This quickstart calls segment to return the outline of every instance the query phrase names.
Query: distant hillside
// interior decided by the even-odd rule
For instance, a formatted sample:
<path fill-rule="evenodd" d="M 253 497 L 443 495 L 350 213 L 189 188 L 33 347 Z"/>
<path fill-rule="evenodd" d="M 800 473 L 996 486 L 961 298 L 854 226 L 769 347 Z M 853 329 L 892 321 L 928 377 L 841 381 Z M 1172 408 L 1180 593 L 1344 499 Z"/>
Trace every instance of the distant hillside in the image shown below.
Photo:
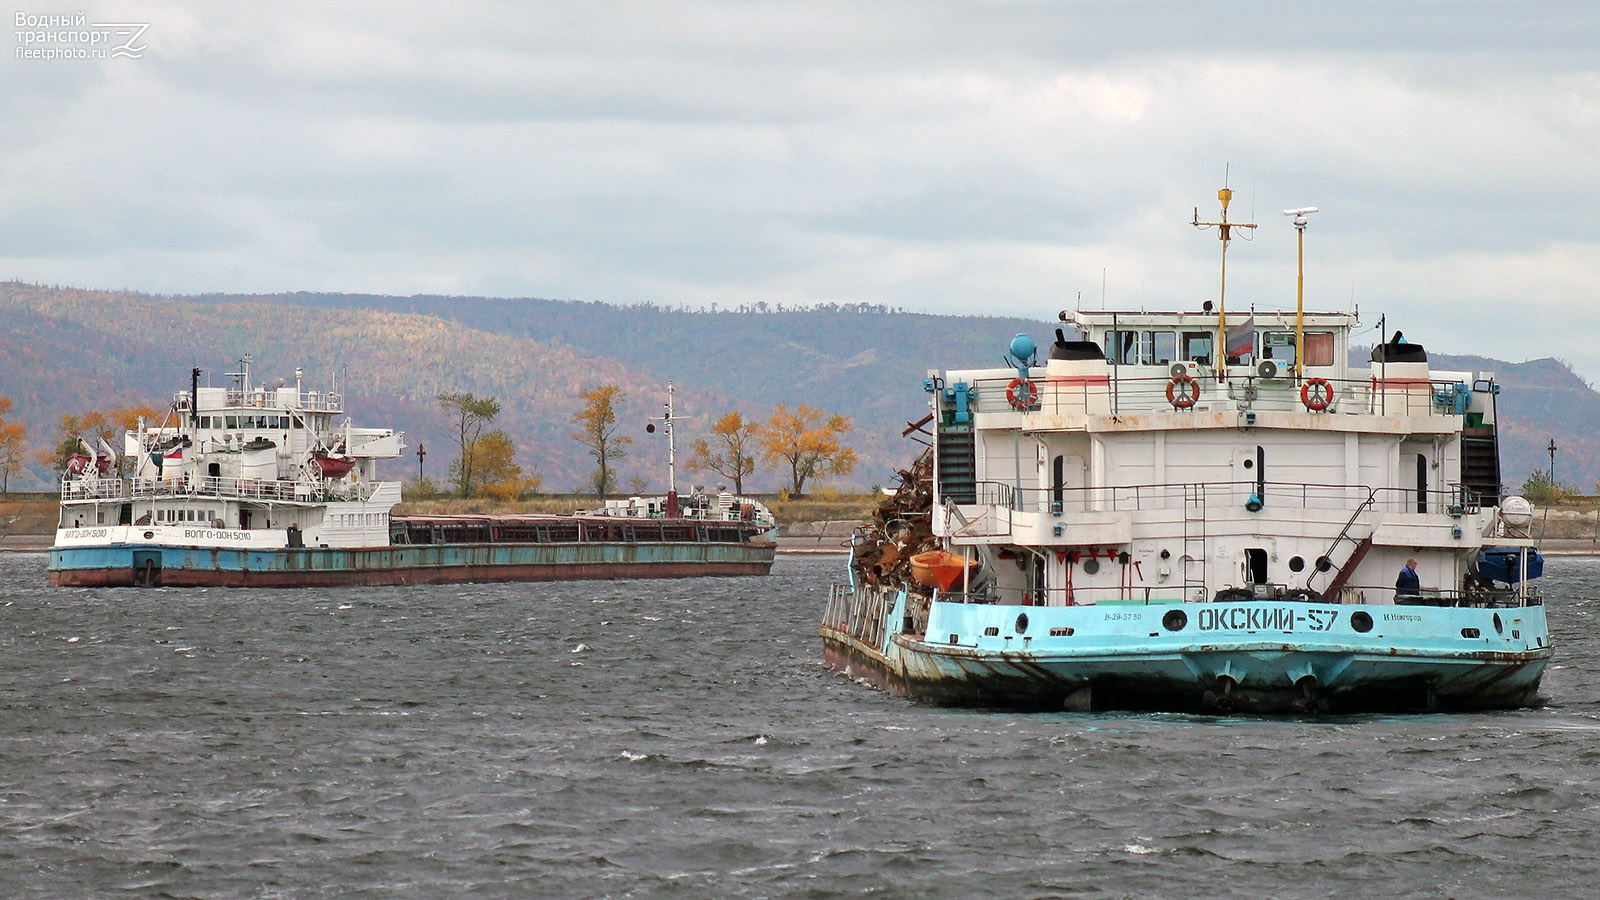
<path fill-rule="evenodd" d="M 620 466 L 622 481 L 641 476 L 656 490 L 665 488 L 665 441 L 643 431 L 646 418 L 660 414 L 668 379 L 676 385 L 681 480 L 706 482 L 715 476 L 683 474 L 681 463 L 691 439 L 705 434 L 711 420 L 733 408 L 763 419 L 776 403 L 807 404 L 851 417 L 861 466 L 839 486 L 860 488 L 888 481 L 916 450 L 899 432 L 927 409 L 921 385 L 926 369 L 998 365 L 1012 334 L 1027 331 L 1043 346 L 1052 338 L 1054 310 L 1041 310 L 1041 319 L 921 315 L 847 304 L 823 309 L 705 312 L 572 301 L 311 294 L 252 296 L 163 297 L 0 283 L 0 310 L 9 325 L 0 339 L 0 394 L 12 397 L 37 446 L 53 439 L 59 414 L 142 403 L 160 407 L 186 385 L 190 366 L 202 367 L 210 384 L 224 384 L 240 356 L 251 355 L 256 381 L 289 378 L 302 366 L 308 383 L 324 387 L 337 377 L 356 423 L 404 429 L 413 454 L 419 441 L 428 445 L 426 472 L 441 479 L 454 452 L 434 396 L 449 389 L 499 396 L 505 408 L 498 424 L 513 435 L 523 464 L 538 469 L 550 490 L 571 490 L 593 467 L 569 434 L 580 390 L 605 382 L 621 383 L 627 393 L 621 431 L 634 437 L 633 453 Z M 1599 475 L 1600 397 L 1563 365 L 1551 359 L 1519 364 L 1433 354 L 1437 368 L 1495 370 L 1503 386 L 1504 478 L 1513 485 L 1549 462 L 1543 448 L 1552 436 L 1558 444 L 1557 476 L 1588 492 Z M 762 467 L 750 483 L 757 490 L 777 489 L 779 474 Z M 388 467 L 388 477 L 416 477 L 415 455 Z M 20 489 L 49 487 L 38 470 L 12 481 Z"/>
<path fill-rule="evenodd" d="M 251 355 L 256 381 L 292 376 L 302 366 L 309 384 L 326 385 L 338 377 L 357 423 L 405 429 L 410 446 L 428 444 L 427 474 L 441 478 L 454 452 L 434 397 L 443 390 L 465 390 L 500 397 L 505 408 L 497 424 L 513 434 L 523 463 L 537 469 L 551 490 L 569 490 L 581 484 L 593 466 L 570 436 L 579 390 L 606 382 L 620 383 L 628 394 L 621 427 L 636 443 L 620 467 L 622 483 L 637 475 L 657 490 L 665 488 L 666 441 L 643 431 L 648 417 L 660 414 L 668 380 L 675 381 L 680 455 L 720 415 L 733 408 L 764 419 L 778 402 L 809 405 L 851 417 L 860 466 L 841 486 L 861 488 L 889 480 L 913 452 L 898 432 L 926 409 L 921 383 L 928 359 L 957 366 L 996 362 L 1012 334 L 1041 326 L 1021 319 L 938 317 L 843 309 L 793 312 L 699 313 L 576 302 L 306 295 L 171 297 L 54 288 L 0 283 L 0 310 L 14 326 L 0 338 L 0 395 L 12 396 L 37 445 L 53 439 L 59 414 L 136 403 L 162 406 L 187 383 L 190 366 L 203 367 L 209 384 L 224 384 L 240 356 Z M 778 473 L 759 467 L 751 486 L 764 490 L 779 487 Z M 416 459 L 390 464 L 390 477 L 415 477 Z M 38 471 L 15 481 L 19 488 L 46 487 Z M 686 481 L 709 481 L 715 476 L 684 474 Z"/>
<path fill-rule="evenodd" d="M 1501 435 L 1502 477 L 1507 488 L 1515 489 L 1535 470 L 1546 470 L 1551 466 L 1547 446 L 1553 438 L 1557 448 L 1554 473 L 1559 481 L 1572 486 L 1585 495 L 1600 493 L 1595 484 L 1600 480 L 1600 395 L 1565 363 L 1549 358 L 1515 364 L 1483 357 L 1436 354 L 1430 351 L 1430 364 L 1437 369 L 1491 371 L 1503 389 L 1497 406 Z"/>

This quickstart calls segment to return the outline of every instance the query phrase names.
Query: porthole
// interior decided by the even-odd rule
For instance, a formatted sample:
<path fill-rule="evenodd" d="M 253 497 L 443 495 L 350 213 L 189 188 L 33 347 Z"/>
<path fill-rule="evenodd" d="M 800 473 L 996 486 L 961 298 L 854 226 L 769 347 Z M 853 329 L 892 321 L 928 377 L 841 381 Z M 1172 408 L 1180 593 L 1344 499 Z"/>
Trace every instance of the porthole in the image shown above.
<path fill-rule="evenodd" d="M 1029 620 L 1027 615 L 1024 613 L 1018 615 L 1015 624 L 1015 633 L 1019 635 L 1026 633 L 1029 624 Z"/>
<path fill-rule="evenodd" d="M 1099 561 L 1095 559 L 1088 559 L 1083 564 L 1083 570 L 1086 575 L 1095 575 L 1100 569 Z"/>
<path fill-rule="evenodd" d="M 1187 616 L 1184 611 L 1177 609 L 1167 611 L 1163 618 L 1163 626 L 1169 631 L 1177 632 L 1183 629 L 1187 624 Z"/>
<path fill-rule="evenodd" d="M 1351 614 L 1350 619 L 1351 626 L 1356 632 L 1363 633 L 1369 632 L 1373 626 L 1373 621 L 1371 615 L 1364 611 L 1356 611 Z"/>
<path fill-rule="evenodd" d="M 1495 613 L 1492 620 L 1493 626 L 1497 634 L 1503 633 L 1503 624 L 1499 614 Z"/>
<path fill-rule="evenodd" d="M 1305 566 L 1305 560 L 1299 556 L 1294 556 L 1288 561 L 1289 569 L 1293 572 L 1298 573 L 1304 570 Z"/>

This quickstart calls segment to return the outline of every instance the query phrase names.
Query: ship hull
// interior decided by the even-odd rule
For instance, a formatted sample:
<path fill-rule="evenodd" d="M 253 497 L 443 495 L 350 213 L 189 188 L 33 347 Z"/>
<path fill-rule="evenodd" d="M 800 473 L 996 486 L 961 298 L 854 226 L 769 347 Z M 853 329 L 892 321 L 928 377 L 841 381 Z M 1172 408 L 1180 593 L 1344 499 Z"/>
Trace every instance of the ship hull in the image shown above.
<path fill-rule="evenodd" d="M 578 545 L 520 544 L 486 544 L 341 548 L 239 548 L 133 544 L 85 547 L 52 547 L 48 580 L 56 586 L 279 587 L 422 584 L 758 575 L 769 574 L 776 547 L 762 544 L 697 543 L 589 543 Z"/>
<path fill-rule="evenodd" d="M 1052 608 L 934 604 L 926 635 L 890 629 L 890 622 L 903 622 L 904 597 L 873 597 L 870 589 L 839 605 L 820 630 L 828 666 L 891 693 L 937 704 L 1090 711 L 1119 709 L 1195 712 L 1358 712 L 1519 708 L 1537 703 L 1539 683 L 1550 656 L 1543 607 L 1485 608 L 1259 603 L 1215 604 L 1214 610 L 1182 605 Z M 867 605 L 886 612 L 876 621 L 858 614 Z M 1175 610 L 1188 620 L 1176 630 L 1166 626 Z M 1365 633 L 1348 627 L 1364 615 L 1372 624 Z M 949 628 L 969 628 L 967 640 Z M 1019 617 L 1030 619 L 1018 634 Z"/>

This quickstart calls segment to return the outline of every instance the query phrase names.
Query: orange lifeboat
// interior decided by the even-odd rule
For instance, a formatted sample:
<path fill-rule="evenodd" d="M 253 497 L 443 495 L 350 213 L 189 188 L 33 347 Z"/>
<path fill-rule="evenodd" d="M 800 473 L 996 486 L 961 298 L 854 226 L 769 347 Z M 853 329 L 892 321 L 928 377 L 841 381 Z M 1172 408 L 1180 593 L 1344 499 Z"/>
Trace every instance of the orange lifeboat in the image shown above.
<path fill-rule="evenodd" d="M 317 456 L 312 459 L 323 478 L 339 478 L 349 473 L 354 466 L 354 460 L 342 457 Z"/>
<path fill-rule="evenodd" d="M 942 550 L 934 550 L 916 554 L 910 558 L 911 574 L 920 583 L 946 591 L 959 582 L 967 571 L 975 571 L 979 564 L 977 559 L 969 560 L 962 556 Z"/>

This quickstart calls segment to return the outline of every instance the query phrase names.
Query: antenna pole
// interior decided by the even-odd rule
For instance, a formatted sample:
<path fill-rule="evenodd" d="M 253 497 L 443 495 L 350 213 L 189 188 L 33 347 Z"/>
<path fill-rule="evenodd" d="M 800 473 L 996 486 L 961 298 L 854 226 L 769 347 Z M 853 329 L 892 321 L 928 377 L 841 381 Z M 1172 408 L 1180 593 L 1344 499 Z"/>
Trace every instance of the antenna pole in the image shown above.
<path fill-rule="evenodd" d="M 1216 356 L 1218 379 L 1225 380 L 1226 352 L 1226 307 L 1225 303 L 1226 281 L 1226 259 L 1228 247 L 1231 237 L 1231 228 L 1242 228 L 1253 229 L 1258 226 L 1253 223 L 1229 223 L 1227 216 L 1228 207 L 1233 192 L 1226 186 L 1218 191 L 1218 198 L 1221 204 L 1221 213 L 1220 222 L 1199 222 L 1197 208 L 1192 224 L 1196 227 L 1218 227 L 1221 244 L 1221 280 L 1219 288 Z"/>
<path fill-rule="evenodd" d="M 675 443 L 673 423 L 673 384 L 669 379 L 668 386 L 668 396 L 665 406 L 664 425 L 668 441 L 669 459 L 669 494 L 675 494 Z"/>
<path fill-rule="evenodd" d="M 1297 242 L 1297 304 L 1296 327 L 1296 380 L 1299 381 L 1303 375 L 1303 367 L 1304 345 L 1303 341 L 1304 289 L 1304 254 L 1303 249 L 1306 218 L 1302 216 L 1296 218 Z"/>
<path fill-rule="evenodd" d="M 1304 259 L 1303 244 L 1308 215 L 1318 211 L 1315 206 L 1282 211 L 1284 215 L 1293 216 L 1293 224 L 1297 231 L 1298 259 L 1296 336 L 1295 355 L 1295 374 L 1297 381 L 1302 377 L 1304 348 L 1303 344 L 1304 286 Z"/>

